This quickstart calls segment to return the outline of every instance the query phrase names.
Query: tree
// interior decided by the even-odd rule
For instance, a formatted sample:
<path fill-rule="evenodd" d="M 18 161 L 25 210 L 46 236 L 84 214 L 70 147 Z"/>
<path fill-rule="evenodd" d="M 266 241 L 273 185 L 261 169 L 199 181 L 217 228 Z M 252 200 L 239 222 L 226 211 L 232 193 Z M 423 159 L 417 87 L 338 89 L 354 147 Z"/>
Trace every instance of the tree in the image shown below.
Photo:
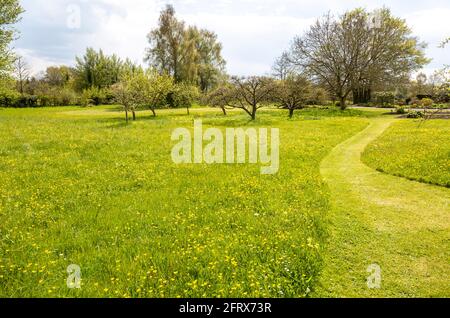
<path fill-rule="evenodd" d="M 75 78 L 75 85 L 78 90 L 87 89 L 93 87 L 100 88 L 106 88 L 118 82 L 124 67 L 124 63 L 116 55 L 108 56 L 104 54 L 102 50 L 98 52 L 91 48 L 87 48 L 85 55 L 82 58 L 76 57 L 76 66 L 74 70 Z"/>
<path fill-rule="evenodd" d="M 250 116 L 252 120 L 256 119 L 257 111 L 271 101 L 273 92 L 275 91 L 276 87 L 273 80 L 267 77 L 257 76 L 250 77 L 232 77 L 231 82 L 227 85 L 222 85 L 220 89 L 216 90 L 211 96 L 212 103 L 223 109 L 230 108 L 241 109 L 244 111 Z"/>
<path fill-rule="evenodd" d="M 197 32 L 198 36 L 193 38 L 197 40 L 195 44 L 196 50 L 198 52 L 197 69 L 198 84 L 202 92 L 207 92 L 217 85 L 224 71 L 226 63 L 221 54 L 222 50 L 222 44 L 217 41 L 217 35 L 213 32 L 203 29 L 199 31 L 194 28 L 194 33 Z"/>
<path fill-rule="evenodd" d="M 304 77 L 299 75 L 295 76 L 291 75 L 293 76 L 289 76 L 284 80 L 278 81 L 276 85 L 276 89 L 273 95 L 274 96 L 274 100 L 278 103 L 280 107 L 289 110 L 289 117 L 292 118 L 295 110 L 298 109 L 303 109 L 311 96 L 312 90 L 310 82 Z"/>
<path fill-rule="evenodd" d="M 445 48 L 445 47 L 450 41 L 450 37 L 446 37 L 448 38 L 445 38 L 442 42 L 439 47 L 441 48 Z"/>
<path fill-rule="evenodd" d="M 161 75 L 156 72 L 152 70 L 148 70 L 146 74 L 146 78 L 148 79 L 146 88 L 145 93 L 145 100 L 148 107 L 152 112 L 155 117 L 156 115 L 155 108 L 166 106 L 167 101 L 167 97 L 174 88 L 174 83 L 173 78 L 165 74 Z"/>
<path fill-rule="evenodd" d="M 63 87 L 71 81 L 73 77 L 73 70 L 70 68 L 66 66 L 51 66 L 46 69 L 44 77 L 44 81 L 48 83 L 51 86 Z"/>
<path fill-rule="evenodd" d="M 185 35 L 184 26 L 184 22 L 178 21 L 175 15 L 175 10 L 172 5 L 167 5 L 165 9 L 161 13 L 159 19 L 159 26 L 148 34 L 148 40 L 150 44 L 150 48 L 148 48 L 145 59 L 152 66 L 162 73 L 165 72 L 170 75 L 173 76 L 176 82 L 181 82 L 182 52 L 183 42 Z"/>
<path fill-rule="evenodd" d="M 421 67 L 428 62 L 423 53 L 424 45 L 411 35 L 411 31 L 403 20 L 392 16 L 389 9 L 384 8 L 368 14 L 363 8 L 347 12 L 337 19 L 329 14 L 318 20 L 303 36 L 295 38 L 291 51 L 292 61 L 295 65 L 310 75 L 313 80 L 323 85 L 334 95 L 338 98 L 342 109 L 346 109 L 346 100 L 352 92 L 356 102 L 370 98 L 370 92 L 374 86 L 403 78 Z"/>
<path fill-rule="evenodd" d="M 19 56 L 16 60 L 14 66 L 15 67 L 14 72 L 17 82 L 18 90 L 19 92 L 23 97 L 24 93 L 24 87 L 27 80 L 29 79 L 30 73 L 28 64 L 25 62 L 23 58 Z"/>
<path fill-rule="evenodd" d="M 162 11 L 159 20 L 159 26 L 148 34 L 148 39 L 150 46 L 147 50 L 145 60 L 147 62 L 161 74 L 167 74 L 173 77 L 176 83 L 185 82 L 193 85 L 197 85 L 204 92 L 208 91 L 216 85 L 221 75 L 224 71 L 225 61 L 221 55 L 222 46 L 217 40 L 217 35 L 210 31 L 192 26 L 186 27 L 184 22 L 177 20 L 173 6 L 167 5 L 165 10 Z"/>
<path fill-rule="evenodd" d="M 173 107 L 177 108 L 186 107 L 188 116 L 190 113 L 189 109 L 192 105 L 199 97 L 199 93 L 197 87 L 190 85 L 186 83 L 179 83 L 175 84 L 170 95 L 171 103 Z"/>
<path fill-rule="evenodd" d="M 15 39 L 16 35 L 16 31 L 12 25 L 20 21 L 20 16 L 24 11 L 20 4 L 18 0 L 1 0 L 0 3 L 0 78 L 8 77 L 9 73 L 12 69 L 15 57 L 9 46 L 11 42 Z"/>
<path fill-rule="evenodd" d="M 165 106 L 167 102 L 167 97 L 174 89 L 173 78 L 167 75 L 161 75 L 151 69 L 145 70 L 147 71 L 141 70 L 134 73 L 129 79 L 129 83 L 132 94 L 130 97 L 133 100 L 130 102 L 138 107 L 146 107 L 150 109 L 155 117 L 156 115 L 156 108 Z"/>
<path fill-rule="evenodd" d="M 272 68 L 273 74 L 274 77 L 280 80 L 285 80 L 290 73 L 292 73 L 292 64 L 290 60 L 289 53 L 287 52 L 283 52 L 283 54 L 278 58 L 276 60 Z"/>
<path fill-rule="evenodd" d="M 140 97 L 135 95 L 141 93 L 135 90 L 134 83 L 136 76 L 135 74 L 124 74 L 119 82 L 115 84 L 111 87 L 112 92 L 114 96 L 114 101 L 123 106 L 125 112 L 126 118 L 126 122 L 129 123 L 129 112 L 132 112 L 133 120 L 136 120 L 136 115 L 137 103 L 139 103 Z"/>
<path fill-rule="evenodd" d="M 233 87 L 231 86 L 227 83 L 225 83 L 217 88 L 206 96 L 206 103 L 207 103 L 213 107 L 217 107 L 221 109 L 225 117 L 227 114 L 227 107 L 232 103 L 234 94 Z"/>
<path fill-rule="evenodd" d="M 126 116 L 126 122 L 128 123 L 129 119 L 128 114 L 131 108 L 130 90 L 128 84 L 125 80 L 122 81 L 118 83 L 117 83 L 112 86 L 112 91 L 114 95 L 115 102 L 119 103 L 118 104 L 123 106 Z"/>

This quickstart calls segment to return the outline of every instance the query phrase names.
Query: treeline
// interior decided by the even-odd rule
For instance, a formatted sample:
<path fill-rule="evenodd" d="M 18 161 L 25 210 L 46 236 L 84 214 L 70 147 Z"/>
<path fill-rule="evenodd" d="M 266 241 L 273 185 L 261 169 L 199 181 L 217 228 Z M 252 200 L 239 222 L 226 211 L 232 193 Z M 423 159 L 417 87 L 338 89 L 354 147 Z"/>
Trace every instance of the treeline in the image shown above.
<path fill-rule="evenodd" d="M 202 93 L 206 93 L 215 87 L 226 78 L 225 70 L 225 61 L 221 55 L 222 45 L 218 42 L 216 34 L 208 30 L 186 25 L 176 18 L 174 8 L 169 4 L 161 13 L 158 26 L 148 34 L 149 45 L 145 58 L 149 65 L 148 70 L 128 59 L 124 60 L 115 55 L 107 55 L 101 50 L 87 49 L 84 56 L 76 58 L 75 67 L 61 66 L 53 66 L 37 76 L 30 76 L 30 69 L 23 57 L 11 56 L 10 67 L 5 73 L 13 76 L 5 76 L 0 83 L 0 105 L 6 107 L 35 107 L 77 105 L 85 106 L 116 103 L 124 100 L 117 94 L 121 87 L 126 89 L 129 103 L 131 108 L 144 107 L 154 110 L 158 107 L 190 107 L 184 104 L 195 99 Z M 130 89 L 136 85 L 144 87 L 151 86 L 148 91 L 130 94 Z M 13 20 L 7 22 L 10 24 L 19 21 L 20 9 Z M 18 1 L 14 1 L 16 7 L 20 8 Z"/>

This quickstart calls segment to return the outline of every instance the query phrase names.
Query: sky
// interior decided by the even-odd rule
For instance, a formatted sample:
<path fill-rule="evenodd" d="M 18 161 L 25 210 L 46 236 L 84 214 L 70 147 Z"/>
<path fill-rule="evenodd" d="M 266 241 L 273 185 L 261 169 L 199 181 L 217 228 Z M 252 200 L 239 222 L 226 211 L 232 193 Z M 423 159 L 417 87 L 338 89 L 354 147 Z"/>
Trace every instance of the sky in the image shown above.
<path fill-rule="evenodd" d="M 25 58 L 33 73 L 37 74 L 52 65 L 74 65 L 76 56 L 82 56 L 87 46 L 102 50 L 108 54 L 115 54 L 143 65 L 144 52 L 148 44 L 146 36 L 157 24 L 160 11 L 169 3 L 175 7 L 178 18 L 189 24 L 214 31 L 223 45 L 223 55 L 227 62 L 227 72 L 232 75 L 269 75 L 274 61 L 285 50 L 289 48 L 294 37 L 303 33 L 318 18 L 329 12 L 336 14 L 341 14 L 350 9 L 361 7 L 371 10 L 385 6 L 391 9 L 394 15 L 405 19 L 415 35 L 428 44 L 426 55 L 433 60 L 423 71 L 428 74 L 450 62 L 450 45 L 443 49 L 438 47 L 442 40 L 450 35 L 450 2 L 438 0 L 381 1 L 375 0 L 358 1 L 353 0 L 216 0 L 43 0 L 21 0 L 22 5 L 26 11 L 16 28 L 20 31 L 20 37 L 14 44 L 16 51 Z"/>

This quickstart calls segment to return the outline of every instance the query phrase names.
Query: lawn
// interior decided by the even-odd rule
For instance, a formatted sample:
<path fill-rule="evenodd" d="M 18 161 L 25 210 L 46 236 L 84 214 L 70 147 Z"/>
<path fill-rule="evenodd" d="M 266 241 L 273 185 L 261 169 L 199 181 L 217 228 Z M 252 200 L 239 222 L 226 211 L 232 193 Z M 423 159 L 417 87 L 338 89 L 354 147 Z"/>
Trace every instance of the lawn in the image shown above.
<path fill-rule="evenodd" d="M 450 289 L 448 284 L 450 251 L 448 243 L 450 239 L 450 213 L 449 209 L 450 189 L 412 181 L 373 170 L 361 161 L 361 154 L 365 148 L 380 137 L 392 124 L 395 129 L 397 119 L 386 117 L 370 119 L 370 126 L 335 148 L 321 163 L 321 172 L 331 192 L 331 209 L 329 213 L 330 235 L 323 253 L 325 266 L 321 274 L 320 281 L 313 296 L 318 297 L 450 297 Z M 372 280 L 373 268 L 378 268 L 377 283 Z"/>
<path fill-rule="evenodd" d="M 256 123 L 249 123 L 246 115 L 236 111 L 225 117 L 217 110 L 192 109 L 190 117 L 183 110 L 161 111 L 156 119 L 147 112 L 138 113 L 138 121 L 125 125 L 123 115 L 114 106 L 88 109 L 72 108 L 17 109 L 0 109 L 0 297 L 306 297 L 315 290 L 323 265 L 323 251 L 328 235 L 327 215 L 330 210 L 330 191 L 320 175 L 320 163 L 335 146 L 367 127 L 370 115 L 360 111 L 310 110 L 297 113 L 293 120 L 288 120 L 286 112 L 269 110 L 261 113 Z M 273 176 L 260 176 L 258 165 L 174 165 L 171 160 L 171 132 L 178 127 L 192 127 L 194 118 L 203 118 L 203 125 L 221 128 L 254 126 L 280 128 L 280 172 Z M 82 289 L 67 289 L 67 267 L 71 264 L 80 265 L 82 273 Z"/>
<path fill-rule="evenodd" d="M 411 120 L 405 120 L 393 124 L 384 135 L 369 146 L 364 153 L 363 158 L 363 162 L 376 170 L 398 176 L 405 177 L 409 179 L 443 186 L 450 187 L 450 126 L 447 120 L 431 120 L 426 122 Z"/>

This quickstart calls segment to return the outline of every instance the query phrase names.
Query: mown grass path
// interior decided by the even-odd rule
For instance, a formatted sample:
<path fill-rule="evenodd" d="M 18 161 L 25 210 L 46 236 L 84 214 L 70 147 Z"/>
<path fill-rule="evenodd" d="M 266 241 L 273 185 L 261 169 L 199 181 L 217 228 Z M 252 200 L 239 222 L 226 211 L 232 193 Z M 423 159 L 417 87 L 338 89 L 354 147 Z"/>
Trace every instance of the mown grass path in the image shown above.
<path fill-rule="evenodd" d="M 383 133 L 395 119 L 389 118 L 373 118 L 369 127 L 335 148 L 322 163 L 321 172 L 331 190 L 332 198 L 332 209 L 330 217 L 331 234 L 325 256 L 325 266 L 320 283 L 315 294 L 318 297 L 413 297 L 450 296 L 450 212 L 449 208 L 450 196 L 450 189 L 420 183 L 380 173 L 368 167 L 361 162 L 361 155 L 367 145 Z M 367 269 L 370 264 L 378 264 L 382 271 L 382 284 L 380 289 L 369 289 L 366 282 L 369 275 Z"/>

